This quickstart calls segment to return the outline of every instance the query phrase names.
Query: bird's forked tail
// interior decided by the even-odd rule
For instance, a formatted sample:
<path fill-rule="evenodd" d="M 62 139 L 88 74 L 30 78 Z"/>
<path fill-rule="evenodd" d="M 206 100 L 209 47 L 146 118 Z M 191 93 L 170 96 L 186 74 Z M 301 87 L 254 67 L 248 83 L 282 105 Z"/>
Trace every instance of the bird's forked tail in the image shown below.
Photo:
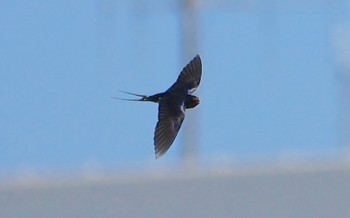
<path fill-rule="evenodd" d="M 120 90 L 117 91 L 127 94 L 137 96 L 142 98 L 138 99 L 129 99 L 116 97 L 112 97 L 112 98 L 120 100 L 131 101 L 149 101 L 148 96 L 144 95 L 137 94 L 133 93 Z"/>

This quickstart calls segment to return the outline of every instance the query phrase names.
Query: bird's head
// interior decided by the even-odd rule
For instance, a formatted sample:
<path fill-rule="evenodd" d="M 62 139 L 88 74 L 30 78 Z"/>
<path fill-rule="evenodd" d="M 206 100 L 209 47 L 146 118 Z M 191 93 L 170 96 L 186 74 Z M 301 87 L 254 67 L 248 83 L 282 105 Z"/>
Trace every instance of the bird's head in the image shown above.
<path fill-rule="evenodd" d="M 187 95 L 185 101 L 185 105 L 186 109 L 193 108 L 197 106 L 200 102 L 199 98 L 195 96 L 191 95 Z"/>

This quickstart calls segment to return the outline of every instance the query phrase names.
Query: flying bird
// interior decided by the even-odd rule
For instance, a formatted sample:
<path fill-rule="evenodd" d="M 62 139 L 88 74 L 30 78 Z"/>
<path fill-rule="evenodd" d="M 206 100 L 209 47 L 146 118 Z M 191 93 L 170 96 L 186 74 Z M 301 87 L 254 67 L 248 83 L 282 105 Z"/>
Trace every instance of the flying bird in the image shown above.
<path fill-rule="evenodd" d="M 202 63 L 199 55 L 196 55 L 190 62 L 181 72 L 176 81 L 171 87 L 164 92 L 148 96 L 122 91 L 124 93 L 141 97 L 138 99 L 131 99 L 115 98 L 120 100 L 135 101 L 151 101 L 159 104 L 158 111 L 158 121 L 156 125 L 154 136 L 154 147 L 156 160 L 166 153 L 174 141 L 185 118 L 185 110 L 196 107 L 200 102 L 199 98 L 191 94 L 197 89 L 200 83 L 202 72 Z"/>

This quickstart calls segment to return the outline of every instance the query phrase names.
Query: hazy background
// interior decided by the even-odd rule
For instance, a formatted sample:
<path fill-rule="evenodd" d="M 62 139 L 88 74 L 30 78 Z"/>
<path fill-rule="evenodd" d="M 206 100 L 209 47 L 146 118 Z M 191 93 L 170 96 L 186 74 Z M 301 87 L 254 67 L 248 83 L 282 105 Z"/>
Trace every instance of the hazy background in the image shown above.
<path fill-rule="evenodd" d="M 188 128 L 181 129 L 177 139 L 166 155 L 160 160 L 154 160 L 153 133 L 157 118 L 157 104 L 116 101 L 111 96 L 126 97 L 118 93 L 119 89 L 147 95 L 165 91 L 176 79 L 180 71 L 197 53 L 201 55 L 203 66 L 203 78 L 197 93 L 202 103 L 193 110 L 188 111 L 186 119 L 196 114 L 198 145 L 196 156 L 198 166 L 205 167 L 219 165 L 240 165 L 270 163 L 336 162 L 347 158 L 347 148 L 349 144 L 350 54 L 350 2 L 345 0 L 276 1 L 272 0 L 226 1 L 199 1 L 197 15 L 197 50 L 184 56 L 181 9 L 179 1 L 114 1 L 110 0 L 50 1 L 32 1 L 0 0 L 0 176 L 69 172 L 137 169 L 181 166 L 183 137 Z"/>

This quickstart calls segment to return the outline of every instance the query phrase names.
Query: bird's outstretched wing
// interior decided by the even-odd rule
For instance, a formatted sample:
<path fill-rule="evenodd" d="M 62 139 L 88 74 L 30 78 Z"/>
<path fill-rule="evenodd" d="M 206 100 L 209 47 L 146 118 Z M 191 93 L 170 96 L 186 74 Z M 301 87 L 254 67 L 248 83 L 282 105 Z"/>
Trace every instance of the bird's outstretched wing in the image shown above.
<path fill-rule="evenodd" d="M 174 141 L 182 124 L 185 117 L 185 108 L 184 104 L 183 99 L 177 98 L 170 98 L 162 100 L 159 104 L 159 108 L 158 121 L 155 129 L 154 140 L 155 154 L 156 158 L 158 158 L 165 154 L 170 147 Z"/>
<path fill-rule="evenodd" d="M 186 94 L 192 94 L 198 87 L 200 83 L 202 72 L 202 66 L 201 59 L 199 55 L 196 55 L 194 59 L 184 68 L 178 77 L 177 81 L 167 90 L 167 92 L 176 90 L 180 90 L 184 92 L 186 92 Z"/>

